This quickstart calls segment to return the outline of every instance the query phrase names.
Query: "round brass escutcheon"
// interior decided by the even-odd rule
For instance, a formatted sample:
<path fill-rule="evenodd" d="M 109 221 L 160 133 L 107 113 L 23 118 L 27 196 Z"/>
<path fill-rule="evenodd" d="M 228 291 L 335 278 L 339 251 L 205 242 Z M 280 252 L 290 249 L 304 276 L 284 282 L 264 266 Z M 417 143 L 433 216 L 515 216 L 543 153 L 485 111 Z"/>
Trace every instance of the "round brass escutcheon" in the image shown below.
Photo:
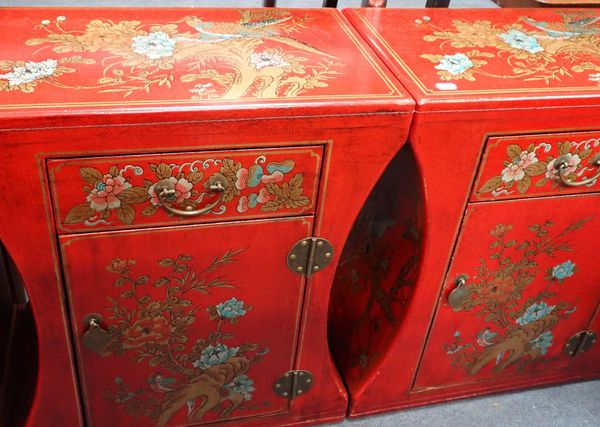
<path fill-rule="evenodd" d="M 462 276 L 455 280 L 456 285 L 457 284 L 456 288 L 451 291 L 448 297 L 448 303 L 454 311 L 458 311 L 462 310 L 464 303 L 469 299 L 470 295 L 469 291 L 466 286 L 466 277 Z"/>
<path fill-rule="evenodd" d="M 89 350 L 98 353 L 104 349 L 110 339 L 110 336 L 108 332 L 99 325 L 102 321 L 102 316 L 96 313 L 92 313 L 85 316 L 83 323 L 89 329 L 83 334 L 82 341 L 84 347 Z"/>

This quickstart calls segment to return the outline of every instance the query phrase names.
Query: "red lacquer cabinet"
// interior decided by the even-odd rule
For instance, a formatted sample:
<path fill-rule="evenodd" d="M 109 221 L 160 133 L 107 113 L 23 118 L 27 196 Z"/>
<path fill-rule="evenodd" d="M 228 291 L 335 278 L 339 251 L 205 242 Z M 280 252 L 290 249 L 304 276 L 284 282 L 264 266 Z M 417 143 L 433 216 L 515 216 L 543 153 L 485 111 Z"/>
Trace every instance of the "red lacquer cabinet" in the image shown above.
<path fill-rule="evenodd" d="M 347 395 L 327 348 L 327 318 L 330 290 L 339 256 L 356 216 L 379 176 L 406 140 L 414 102 L 336 10 L 78 9 L 4 9 L 1 16 L 4 45 L 0 62 L 0 89 L 2 166 L 7 178 L 0 185 L 1 204 L 0 239 L 24 282 L 33 309 L 39 366 L 28 426 L 199 425 L 214 422 L 241 425 L 284 425 L 341 419 L 347 412 Z"/>
<path fill-rule="evenodd" d="M 346 10 L 347 17 L 411 93 L 417 104 L 403 163 L 396 164 L 408 178 L 387 196 L 389 206 L 410 200 L 414 207 L 374 216 L 379 234 L 372 234 L 369 246 L 347 245 L 342 253 L 331 305 L 346 304 L 330 312 L 330 326 L 348 318 L 355 329 L 370 331 L 360 337 L 332 335 L 331 343 L 351 393 L 350 415 L 359 415 L 500 391 L 595 377 L 600 375 L 600 359 L 595 337 L 599 332 L 600 275 L 593 238 L 600 229 L 599 169 L 600 165 L 599 94 L 598 13 L 591 10 Z M 360 298 L 347 297 L 341 290 L 354 284 L 360 293 L 375 296 L 370 316 L 353 316 L 346 313 L 362 309 Z M 378 270 L 366 278 L 357 274 L 369 258 L 360 254 L 381 254 Z M 363 342 L 370 335 L 370 347 Z"/>

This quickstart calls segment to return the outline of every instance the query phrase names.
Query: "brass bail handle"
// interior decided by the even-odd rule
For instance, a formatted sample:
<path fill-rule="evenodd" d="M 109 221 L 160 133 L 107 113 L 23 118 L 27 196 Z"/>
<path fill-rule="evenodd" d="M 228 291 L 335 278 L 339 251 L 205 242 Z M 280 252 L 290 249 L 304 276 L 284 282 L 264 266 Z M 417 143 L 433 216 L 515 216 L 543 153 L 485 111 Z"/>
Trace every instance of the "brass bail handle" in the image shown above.
<path fill-rule="evenodd" d="M 452 290 L 448 296 L 448 303 L 451 307 L 453 311 L 460 311 L 466 301 L 470 296 L 469 292 L 466 285 L 467 281 L 465 276 L 459 276 L 455 281 L 456 287 Z"/>
<path fill-rule="evenodd" d="M 555 161 L 555 168 L 558 172 L 561 182 L 565 185 L 571 187 L 577 187 L 582 186 L 589 185 L 595 182 L 600 176 L 600 170 L 593 176 L 589 178 L 585 179 L 581 181 L 571 181 L 566 175 L 566 171 L 568 167 L 567 157 L 563 155 L 558 157 Z M 595 161 L 590 164 L 600 168 L 600 155 Z"/>
<path fill-rule="evenodd" d="M 93 313 L 86 316 L 83 321 L 84 324 L 87 329 L 83 336 L 83 343 L 84 347 L 93 352 L 99 353 L 104 349 L 110 338 L 108 331 L 101 327 L 102 316 L 95 313 Z"/>
<path fill-rule="evenodd" d="M 197 216 L 209 213 L 214 208 L 221 203 L 229 184 L 228 180 L 222 174 L 216 174 L 212 176 L 212 181 L 208 187 L 209 190 L 220 194 L 216 201 L 200 209 L 194 210 L 190 205 L 183 209 L 179 209 L 172 206 L 173 198 L 176 195 L 175 184 L 167 179 L 160 181 L 156 184 L 156 192 L 163 208 L 173 214 L 184 217 L 190 217 Z"/>

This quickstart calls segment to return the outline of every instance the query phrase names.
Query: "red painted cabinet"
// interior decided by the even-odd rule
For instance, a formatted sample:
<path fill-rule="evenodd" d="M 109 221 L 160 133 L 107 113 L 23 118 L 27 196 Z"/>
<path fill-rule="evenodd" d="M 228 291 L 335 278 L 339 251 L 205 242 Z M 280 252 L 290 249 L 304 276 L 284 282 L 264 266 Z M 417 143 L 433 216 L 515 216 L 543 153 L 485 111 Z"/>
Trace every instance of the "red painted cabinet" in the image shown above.
<path fill-rule="evenodd" d="M 598 233 L 600 159 L 599 126 L 600 21 L 596 10 L 511 9 L 485 10 L 358 9 L 345 11 L 346 16 L 417 101 L 407 147 L 414 153 L 412 185 L 399 186 L 381 202 L 391 207 L 409 201 L 416 204 L 413 217 L 404 215 L 407 230 L 421 230 L 416 244 L 406 239 L 412 234 L 389 230 L 370 241 L 370 253 L 385 253 L 390 275 L 382 286 L 379 269 L 368 279 L 358 279 L 367 295 L 375 292 L 384 303 L 393 282 L 405 285 L 388 307 L 395 307 L 367 326 L 379 345 L 364 353 L 362 365 L 339 349 L 360 347 L 362 337 L 349 337 L 350 345 L 333 335 L 331 342 L 349 389 L 351 417 L 481 394 L 596 377 L 600 375 L 600 359 L 591 331 L 597 330 L 600 279 L 596 263 L 598 252 L 590 238 Z M 364 261 L 345 263 L 334 288 L 332 305 L 346 304 L 330 312 L 330 326 L 354 317 L 345 313 L 360 310 L 360 302 L 341 297 L 343 288 L 353 284 L 345 273 Z M 347 246 L 343 253 L 350 255 L 360 252 Z M 393 253 L 390 237 L 401 250 Z"/>
<path fill-rule="evenodd" d="M 85 348 L 85 338 L 76 342 L 84 397 L 90 425 L 194 425 L 204 422 L 288 413 L 290 401 L 273 393 L 273 386 L 281 376 L 294 368 L 305 278 L 289 270 L 284 260 L 290 248 L 298 241 L 311 236 L 312 217 L 259 221 L 229 222 L 207 225 L 127 231 L 115 235 L 109 232 L 70 235 L 59 238 L 76 337 L 84 337 L 91 317 L 98 317 L 98 328 L 106 329 L 108 339 L 102 348 Z M 82 260 L 81 253 L 91 254 Z"/>
<path fill-rule="evenodd" d="M 439 388 L 471 383 L 498 382 L 521 376 L 549 377 L 567 370 L 573 358 L 564 353 L 564 346 L 574 334 L 587 329 L 600 298 L 600 278 L 595 255 L 589 248 L 589 236 L 599 233 L 598 213 L 592 208 L 600 203 L 598 195 L 492 202 L 468 205 L 460 233 L 416 379 L 414 389 Z M 558 202 L 563 208 L 554 209 Z"/>
<path fill-rule="evenodd" d="M 330 293 L 340 253 L 359 210 L 385 167 L 405 143 L 415 103 L 337 10 L 237 9 L 5 9 L 0 14 L 0 35 L 5 42 L 0 57 L 0 144 L 5 181 L 0 182 L 0 240 L 22 277 L 31 303 L 37 336 L 35 347 L 39 364 L 28 426 L 195 425 L 287 425 L 340 420 L 347 414 L 347 393 L 328 348 L 327 321 Z"/>

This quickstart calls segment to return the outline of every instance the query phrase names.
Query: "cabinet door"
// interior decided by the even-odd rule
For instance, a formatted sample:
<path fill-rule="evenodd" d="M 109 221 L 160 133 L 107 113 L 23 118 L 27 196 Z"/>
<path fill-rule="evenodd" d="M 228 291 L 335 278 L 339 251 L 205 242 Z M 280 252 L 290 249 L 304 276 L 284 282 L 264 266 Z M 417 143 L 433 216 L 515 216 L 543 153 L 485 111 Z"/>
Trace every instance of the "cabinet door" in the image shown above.
<path fill-rule="evenodd" d="M 313 217 L 298 218 L 235 222 L 132 231 L 95 233 L 60 237 L 65 277 L 69 294 L 86 412 L 90 426 L 188 425 L 270 414 L 285 414 L 289 409 L 288 400 L 277 396 L 271 388 L 279 376 L 293 368 L 304 283 L 302 276 L 289 271 L 286 264 L 287 253 L 295 242 L 310 235 Z M 93 351 L 83 346 L 87 326 L 84 320 L 91 312 L 101 315 L 100 327 L 108 332 L 107 342 Z M 103 331 L 95 328 L 93 336 Z"/>
<path fill-rule="evenodd" d="M 594 333 L 596 337 L 590 338 L 591 346 L 583 351 L 581 351 L 573 358 L 571 366 L 579 372 L 580 372 L 584 375 L 600 375 L 600 303 L 596 309 L 593 317 L 587 329 L 590 332 Z M 595 283 L 596 287 L 600 286 L 600 283 Z"/>
<path fill-rule="evenodd" d="M 575 333 L 586 329 L 600 296 L 600 274 L 594 242 L 589 237 L 600 235 L 600 220 L 597 216 L 600 196 L 591 195 L 472 204 L 468 208 L 415 383 L 416 389 L 457 385 L 493 380 L 551 376 L 569 366 L 570 358 L 561 351 L 567 340 Z M 452 308 L 448 302 L 449 293 L 455 289 L 459 278 L 465 278 L 461 299 L 459 291 L 453 295 L 458 303 Z"/>

